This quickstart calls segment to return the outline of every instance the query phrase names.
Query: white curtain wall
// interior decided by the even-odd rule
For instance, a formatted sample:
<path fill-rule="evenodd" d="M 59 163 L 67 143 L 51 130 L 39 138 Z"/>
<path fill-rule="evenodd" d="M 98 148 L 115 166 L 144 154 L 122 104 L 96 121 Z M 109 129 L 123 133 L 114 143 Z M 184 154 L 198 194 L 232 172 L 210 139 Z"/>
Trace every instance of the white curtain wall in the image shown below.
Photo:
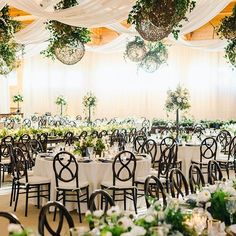
<path fill-rule="evenodd" d="M 87 91 L 91 91 L 98 97 L 98 105 L 95 112 L 94 117 L 121 117 L 134 116 L 138 117 L 143 116 L 150 118 L 156 117 L 165 118 L 166 114 L 164 107 L 167 89 L 171 88 L 175 88 L 178 83 L 188 88 L 191 95 L 191 108 L 187 116 L 199 119 L 236 119 L 236 110 L 233 108 L 236 100 L 236 71 L 231 70 L 223 57 L 223 53 L 209 52 L 178 46 L 172 46 L 169 51 L 169 56 L 168 65 L 162 66 L 156 73 L 148 74 L 141 69 L 137 71 L 137 64 L 123 60 L 123 53 L 116 53 L 110 54 L 87 52 L 81 62 L 73 66 L 66 66 L 57 61 L 53 62 L 38 56 L 25 60 L 24 67 L 23 93 L 25 98 L 24 107 L 25 114 L 42 113 L 49 111 L 56 115 L 59 111 L 55 103 L 55 98 L 59 95 L 64 95 L 68 102 L 66 114 L 71 115 L 83 114 L 82 98 Z"/>

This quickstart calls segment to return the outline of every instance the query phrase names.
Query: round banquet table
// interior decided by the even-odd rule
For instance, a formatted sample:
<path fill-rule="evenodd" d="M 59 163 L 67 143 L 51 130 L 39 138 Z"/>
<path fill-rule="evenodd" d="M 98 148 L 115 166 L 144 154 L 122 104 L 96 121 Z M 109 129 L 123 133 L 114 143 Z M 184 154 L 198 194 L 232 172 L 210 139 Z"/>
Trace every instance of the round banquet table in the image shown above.
<path fill-rule="evenodd" d="M 90 195 L 95 189 L 99 189 L 101 182 L 112 182 L 112 176 L 113 178 L 112 169 L 112 162 L 90 161 L 92 162 L 78 162 L 79 168 L 79 181 L 87 181 L 89 184 L 89 189 Z M 49 177 L 51 180 L 51 200 L 56 200 L 56 192 L 55 177 L 53 169 L 53 161 L 37 156 L 34 169 L 34 175 Z M 148 155 L 146 158 L 141 159 L 137 161 L 135 178 L 140 177 L 145 177 L 149 175 L 151 170 L 151 159 Z M 69 201 L 66 205 L 67 209 L 70 210 L 77 208 L 77 204 L 69 203 Z M 86 210 L 82 203 L 82 212 L 86 212 Z M 143 201 L 139 204 L 143 205 Z"/>

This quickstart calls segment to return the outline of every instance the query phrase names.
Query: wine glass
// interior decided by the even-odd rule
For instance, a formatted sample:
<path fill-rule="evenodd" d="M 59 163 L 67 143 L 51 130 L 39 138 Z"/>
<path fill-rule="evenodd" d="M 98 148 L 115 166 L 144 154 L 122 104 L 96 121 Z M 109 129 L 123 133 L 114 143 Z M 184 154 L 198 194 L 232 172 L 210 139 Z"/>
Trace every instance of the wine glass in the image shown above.
<path fill-rule="evenodd" d="M 226 209 L 230 215 L 230 223 L 232 226 L 233 222 L 233 215 L 236 211 L 236 197 L 225 197 L 225 201 Z"/>

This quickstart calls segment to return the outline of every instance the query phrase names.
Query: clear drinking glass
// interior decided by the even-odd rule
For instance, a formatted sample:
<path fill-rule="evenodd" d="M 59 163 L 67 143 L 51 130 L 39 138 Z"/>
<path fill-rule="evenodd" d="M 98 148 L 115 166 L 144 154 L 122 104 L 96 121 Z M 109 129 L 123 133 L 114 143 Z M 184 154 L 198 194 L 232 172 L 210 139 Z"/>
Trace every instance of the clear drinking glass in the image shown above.
<path fill-rule="evenodd" d="M 194 227 L 198 235 L 201 235 L 204 229 L 206 228 L 207 216 L 204 210 L 200 208 L 195 208 L 193 211 L 192 220 Z"/>
<path fill-rule="evenodd" d="M 93 155 L 94 147 L 87 147 L 87 150 L 90 160 Z"/>
<path fill-rule="evenodd" d="M 232 226 L 233 222 L 233 215 L 236 211 L 236 197 L 225 197 L 225 201 L 226 209 L 230 215 L 230 223 Z"/>

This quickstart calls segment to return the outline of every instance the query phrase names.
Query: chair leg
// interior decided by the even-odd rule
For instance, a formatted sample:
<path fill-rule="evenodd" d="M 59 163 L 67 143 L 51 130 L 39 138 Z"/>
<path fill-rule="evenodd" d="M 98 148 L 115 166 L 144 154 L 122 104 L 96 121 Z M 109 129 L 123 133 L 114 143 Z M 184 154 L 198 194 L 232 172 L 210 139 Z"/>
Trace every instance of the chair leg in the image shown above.
<path fill-rule="evenodd" d="M 37 207 L 39 210 L 40 206 L 40 185 L 38 185 L 37 188 Z"/>
<path fill-rule="evenodd" d="M 89 186 L 86 187 L 86 192 L 87 204 L 87 208 L 89 208 Z"/>
<path fill-rule="evenodd" d="M 137 215 L 137 190 L 134 189 L 132 190 L 133 200 L 135 212 Z"/>
<path fill-rule="evenodd" d="M 26 199 L 25 212 L 25 216 L 27 217 L 28 208 L 28 204 L 29 192 L 29 188 L 27 185 L 26 190 Z"/>
<path fill-rule="evenodd" d="M 53 221 L 57 220 L 56 219 L 56 207 L 55 205 L 54 212 Z M 57 190 L 56 193 L 56 201 L 58 201 L 59 194 Z"/>
<path fill-rule="evenodd" d="M 17 186 L 16 185 L 17 190 L 16 188 L 16 196 L 14 197 L 16 197 L 15 201 L 14 212 L 15 212 L 17 207 L 19 195 L 19 188 L 21 187 Z"/>
<path fill-rule="evenodd" d="M 12 181 L 12 186 L 10 200 L 10 206 L 12 206 L 13 198 L 14 194 L 15 196 L 15 190 L 16 192 L 15 187 L 14 181 Z"/>
<path fill-rule="evenodd" d="M 126 212 L 126 190 L 124 190 L 124 209 Z"/>
<path fill-rule="evenodd" d="M 80 223 L 82 223 L 81 210 L 80 205 L 80 201 L 79 190 L 77 190 L 76 193 L 77 197 L 78 211 Z"/>

